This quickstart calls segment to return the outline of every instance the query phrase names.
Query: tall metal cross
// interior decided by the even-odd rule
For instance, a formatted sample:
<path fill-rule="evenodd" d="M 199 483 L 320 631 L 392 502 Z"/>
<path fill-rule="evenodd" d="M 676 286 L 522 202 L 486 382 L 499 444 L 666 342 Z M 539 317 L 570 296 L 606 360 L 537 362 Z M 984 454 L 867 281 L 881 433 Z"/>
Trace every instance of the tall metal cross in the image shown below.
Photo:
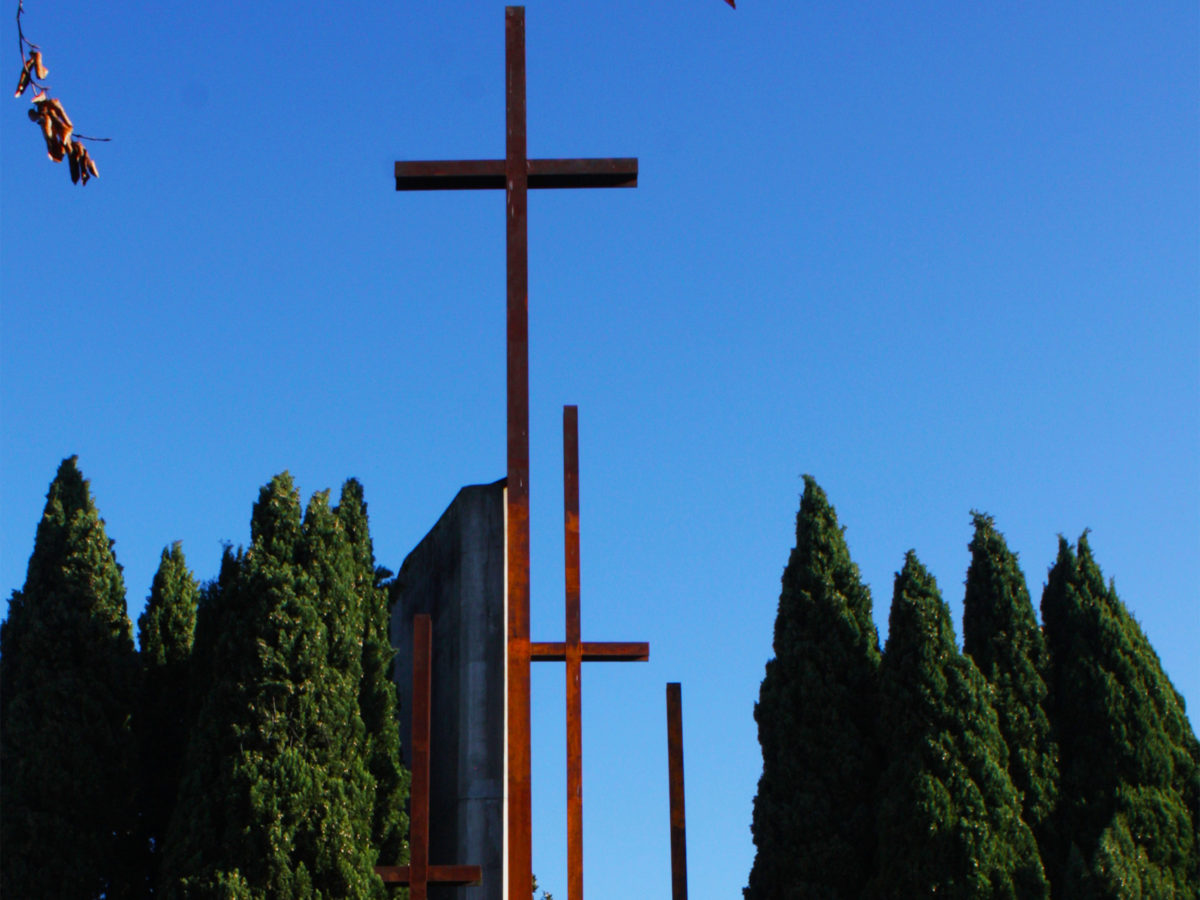
<path fill-rule="evenodd" d="M 647 661 L 649 656 L 649 644 L 642 642 L 583 642 L 581 636 L 580 597 L 580 551 L 578 437 L 578 411 L 576 406 L 565 406 L 563 412 L 564 464 L 565 596 L 566 642 L 536 642 L 531 644 L 532 661 L 566 661 L 566 671 L 568 900 L 583 900 L 581 682 L 581 663 L 585 661 Z"/>
<path fill-rule="evenodd" d="M 482 879 L 481 867 L 477 865 L 429 865 L 430 745 L 432 686 L 432 636 L 431 617 L 425 613 L 414 616 L 413 645 L 412 762 L 410 817 L 410 864 L 406 866 L 376 866 L 375 871 L 386 884 L 410 887 L 410 900 L 426 900 L 428 884 L 432 883 L 452 886 L 479 885 Z"/>
<path fill-rule="evenodd" d="M 528 275 L 527 242 L 527 190 L 533 188 L 636 187 L 637 159 L 528 159 L 526 145 L 525 61 L 524 7 L 506 7 L 506 157 L 502 160 L 397 162 L 395 166 L 396 190 L 477 189 L 502 188 L 506 191 L 507 245 L 507 492 L 506 525 L 507 561 L 507 723 L 508 896 L 514 900 L 531 896 L 532 871 L 530 737 L 529 543 Z"/>

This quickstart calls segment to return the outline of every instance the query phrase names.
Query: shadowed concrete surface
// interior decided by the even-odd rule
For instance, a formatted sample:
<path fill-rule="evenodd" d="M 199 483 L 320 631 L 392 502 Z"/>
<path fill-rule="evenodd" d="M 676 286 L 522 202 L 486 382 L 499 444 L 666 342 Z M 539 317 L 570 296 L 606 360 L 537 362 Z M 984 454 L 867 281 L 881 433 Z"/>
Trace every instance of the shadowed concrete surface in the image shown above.
<path fill-rule="evenodd" d="M 393 588 L 390 630 L 392 645 L 397 649 L 395 676 L 401 699 L 401 738 L 405 764 L 411 766 L 412 656 L 413 616 L 422 612 L 431 616 L 433 629 L 430 800 L 430 864 L 477 864 L 483 868 L 483 885 L 475 887 L 429 886 L 430 900 L 502 900 L 504 887 L 505 687 L 505 492 L 503 479 L 493 484 L 463 487 L 430 532 L 405 559 Z"/>

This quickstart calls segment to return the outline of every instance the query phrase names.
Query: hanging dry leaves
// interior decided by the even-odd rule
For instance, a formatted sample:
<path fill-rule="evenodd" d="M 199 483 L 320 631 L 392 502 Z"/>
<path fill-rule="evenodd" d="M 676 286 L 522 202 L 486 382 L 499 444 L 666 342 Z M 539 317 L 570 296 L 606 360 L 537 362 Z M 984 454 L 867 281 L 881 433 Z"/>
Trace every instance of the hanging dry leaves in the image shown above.
<path fill-rule="evenodd" d="M 22 67 L 14 97 L 21 97 L 30 86 L 37 88 L 37 92 L 32 98 L 33 108 L 28 111 L 28 118 L 40 127 L 50 159 L 56 163 L 67 159 L 72 182 L 86 184 L 92 177 L 98 177 L 98 169 L 81 140 L 108 140 L 104 138 L 86 138 L 75 134 L 73 125 L 60 100 L 48 96 L 49 88 L 41 82 L 50 74 L 44 63 L 40 49 L 25 38 L 20 28 L 20 19 L 23 12 L 23 3 L 19 2 L 17 18 L 22 57 Z"/>

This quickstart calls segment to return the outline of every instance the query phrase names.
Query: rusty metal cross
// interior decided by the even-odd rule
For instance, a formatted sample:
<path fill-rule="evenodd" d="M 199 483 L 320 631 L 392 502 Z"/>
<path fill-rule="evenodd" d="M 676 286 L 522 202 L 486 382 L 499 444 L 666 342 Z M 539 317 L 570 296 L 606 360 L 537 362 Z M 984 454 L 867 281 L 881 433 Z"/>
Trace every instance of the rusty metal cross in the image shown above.
<path fill-rule="evenodd" d="M 507 228 L 507 471 L 506 531 L 507 553 L 507 736 L 508 896 L 514 900 L 531 896 L 532 875 L 530 733 L 529 547 L 529 446 L 527 197 L 528 188 L 636 187 L 637 159 L 528 159 L 526 145 L 525 59 L 524 7 L 506 7 L 506 157 L 500 160 L 399 162 L 395 163 L 396 190 L 474 189 L 505 188 Z"/>
<path fill-rule="evenodd" d="M 530 644 L 532 661 L 566 661 L 566 673 L 568 900 L 583 900 L 582 790 L 581 673 L 581 663 L 585 661 L 646 661 L 649 657 L 649 644 L 642 642 L 584 642 L 581 637 L 580 596 L 580 547 L 578 441 L 578 411 L 576 406 L 565 406 L 563 412 L 564 458 L 564 505 L 566 608 L 565 616 L 566 642 L 538 642 Z"/>
<path fill-rule="evenodd" d="M 375 871 L 387 885 L 410 887 L 410 900 L 426 900 L 428 883 L 458 886 L 479 885 L 483 876 L 479 865 L 429 865 L 430 745 L 432 682 L 432 631 L 430 615 L 420 613 L 414 617 L 413 648 L 412 752 L 410 820 L 410 864 L 406 866 L 376 866 Z"/>

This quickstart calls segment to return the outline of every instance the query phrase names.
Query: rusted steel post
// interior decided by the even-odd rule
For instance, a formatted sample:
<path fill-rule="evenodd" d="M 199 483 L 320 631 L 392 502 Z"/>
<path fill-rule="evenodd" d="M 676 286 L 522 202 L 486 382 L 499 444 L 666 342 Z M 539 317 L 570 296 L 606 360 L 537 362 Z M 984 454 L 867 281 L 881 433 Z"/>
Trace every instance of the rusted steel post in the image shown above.
<path fill-rule="evenodd" d="M 426 900 L 428 869 L 430 762 L 432 630 L 430 616 L 418 614 L 414 620 L 413 671 L 413 715 L 410 835 L 410 900 Z"/>
<path fill-rule="evenodd" d="M 668 737 L 671 859 L 672 865 L 672 900 L 687 900 L 686 831 L 681 704 L 681 685 L 677 683 L 668 683 L 666 688 Z"/>
<path fill-rule="evenodd" d="M 426 900 L 428 882 L 460 886 L 480 884 L 482 875 L 480 865 L 429 865 L 430 760 L 432 684 L 432 635 L 431 618 L 427 613 L 414 616 L 413 641 L 413 678 L 410 803 L 410 864 L 406 866 L 376 866 L 375 871 L 387 885 L 410 887 L 410 900 Z"/>
<path fill-rule="evenodd" d="M 529 629 L 530 558 L 529 553 L 528 267 L 527 254 L 527 171 L 524 7 L 505 7 L 506 54 L 506 151 L 505 162 L 507 237 L 507 548 L 508 658 L 507 662 L 509 898 L 524 900 L 532 895 L 530 668 Z"/>
<path fill-rule="evenodd" d="M 581 678 L 582 652 L 580 610 L 580 526 L 578 436 L 578 407 L 565 405 L 563 412 L 564 470 L 565 628 L 567 764 L 567 838 L 568 860 L 568 900 L 582 900 L 583 894 Z"/>

